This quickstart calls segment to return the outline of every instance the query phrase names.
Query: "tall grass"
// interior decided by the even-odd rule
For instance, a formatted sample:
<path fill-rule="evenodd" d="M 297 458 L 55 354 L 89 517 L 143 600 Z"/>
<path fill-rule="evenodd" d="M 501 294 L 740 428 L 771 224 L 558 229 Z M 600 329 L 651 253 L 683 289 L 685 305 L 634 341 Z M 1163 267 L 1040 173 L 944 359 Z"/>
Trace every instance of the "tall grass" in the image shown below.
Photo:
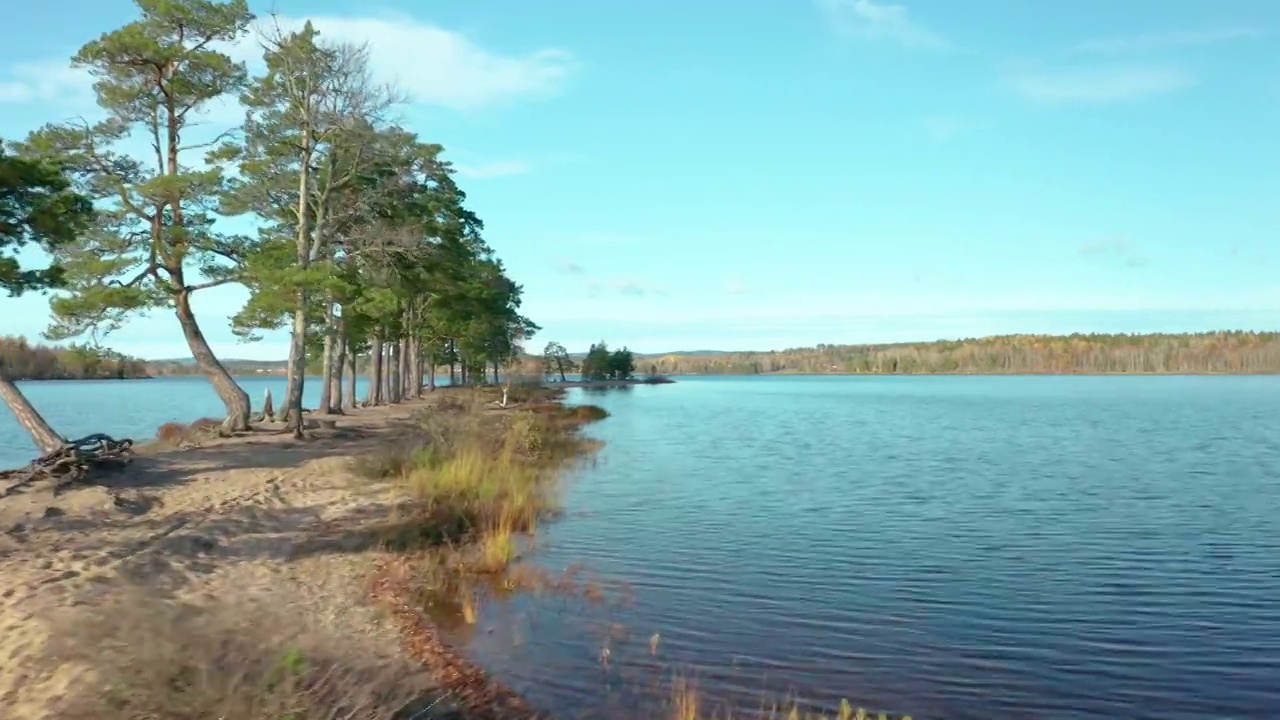
<path fill-rule="evenodd" d="M 523 404 L 521 409 L 492 412 L 491 389 L 454 393 L 421 418 L 422 437 L 418 444 L 396 446 L 359 462 L 358 470 L 369 477 L 393 477 L 411 501 L 401 508 L 396 527 L 403 533 L 396 544 L 403 549 L 431 550 L 446 554 L 446 565 L 458 573 L 493 574 L 505 571 L 519 552 L 521 539 L 535 535 L 539 523 L 558 510 L 557 477 L 567 464 L 597 447 L 578 433 L 584 424 L 608 415 L 599 408 L 565 407 L 545 401 L 553 395 L 543 393 L 529 396 L 539 404 Z M 417 547 L 403 541 L 405 534 L 415 540 Z"/>

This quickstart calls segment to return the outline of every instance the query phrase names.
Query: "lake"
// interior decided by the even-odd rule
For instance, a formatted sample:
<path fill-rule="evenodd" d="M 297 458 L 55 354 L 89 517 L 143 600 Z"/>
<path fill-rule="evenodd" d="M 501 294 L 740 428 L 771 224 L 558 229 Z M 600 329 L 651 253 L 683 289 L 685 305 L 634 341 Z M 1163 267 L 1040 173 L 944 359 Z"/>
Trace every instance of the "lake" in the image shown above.
<path fill-rule="evenodd" d="M 589 431 L 607 442 L 597 464 L 580 472 L 566 491 L 567 517 L 541 533 L 535 560 L 556 571 L 582 561 L 592 573 L 628 581 L 635 588 L 629 608 L 593 607 L 563 599 L 522 599 L 482 609 L 479 627 L 459 636 L 470 654 L 536 703 L 564 717 L 634 716 L 658 681 L 678 673 L 693 678 L 701 691 L 757 708 L 763 697 L 790 693 L 831 706 L 841 699 L 924 718 L 982 718 L 1280 718 L 1280 377 L 933 377 L 712 377 L 570 397 L 606 407 L 613 415 Z M 650 658 L 649 637 L 661 633 L 659 656 Z"/>
<path fill-rule="evenodd" d="M 692 677 L 703 692 L 749 707 L 789 691 L 814 703 L 835 704 L 840 698 L 925 719 L 1262 718 L 1280 713 L 1280 377 L 748 377 L 683 378 L 676 384 L 591 392 L 573 389 L 570 401 L 602 404 L 613 416 L 588 430 L 608 445 L 565 486 L 566 517 L 541 531 L 533 561 L 557 571 L 583 561 L 592 574 L 630 582 L 631 602 L 623 607 L 586 604 L 563 597 L 522 598 L 482 608 L 479 626 L 453 634 L 464 650 L 534 702 L 564 718 L 635 717 L 656 694 L 648 690 L 677 673 Z M 139 381 L 23 383 L 22 388 L 58 429 L 69 436 L 98 431 L 144 439 L 162 422 L 219 414 L 220 403 L 200 377 Z M 0 412 L 0 466 L 23 464 L 33 451 L 9 415 Z M 243 380 L 256 406 L 266 385 L 281 399 L 282 378 Z M 314 407 L 319 384 L 308 383 L 307 404 Z M 649 638 L 661 635 L 657 657 L 650 656 Z"/>
<path fill-rule="evenodd" d="M 169 421 L 188 422 L 203 417 L 224 417 L 225 409 L 208 380 L 201 376 L 171 376 L 141 380 L 86 380 L 24 381 L 16 384 L 51 425 L 65 437 L 75 438 L 98 432 L 104 432 L 117 438 L 129 437 L 139 441 L 153 438 L 159 425 Z M 28 435 L 6 409 L 0 408 L 0 468 L 13 468 L 29 462 L 38 453 Z M 265 390 L 270 388 L 278 410 L 283 402 L 286 385 L 284 377 L 243 377 L 236 380 L 248 392 L 252 407 L 260 412 Z M 320 392 L 320 378 L 308 378 L 304 386 L 304 407 L 316 408 Z M 361 377 L 357 386 L 359 399 L 363 399 L 367 385 Z"/>

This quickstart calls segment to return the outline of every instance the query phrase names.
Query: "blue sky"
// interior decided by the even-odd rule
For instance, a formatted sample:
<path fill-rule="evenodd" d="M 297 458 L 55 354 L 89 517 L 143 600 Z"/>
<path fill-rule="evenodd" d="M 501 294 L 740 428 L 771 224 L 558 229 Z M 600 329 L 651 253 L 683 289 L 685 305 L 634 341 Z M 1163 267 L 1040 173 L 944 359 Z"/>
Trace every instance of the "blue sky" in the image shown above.
<path fill-rule="evenodd" d="M 374 70 L 411 97 L 402 119 L 425 138 L 445 145 L 497 251 L 525 290 L 525 312 L 545 328 L 532 345 L 556 338 L 575 351 L 600 338 L 647 353 L 683 349 L 766 349 L 815 344 L 915 340 L 1014 332 L 1137 331 L 1280 327 L 1280 6 L 1272 0 L 1084 0 L 1067 4 L 1018 0 L 611 0 L 506 0 L 354 2 L 277 0 L 253 9 L 313 20 L 324 36 L 371 42 Z M 65 61 L 85 41 L 134 17 L 126 0 L 14 4 L 5 20 L 25 30 L 0 47 L 0 137 L 17 138 L 44 122 L 92 112 L 84 78 Z M 245 295 L 229 287 L 197 297 L 197 311 L 217 352 L 226 357 L 284 357 L 284 337 L 239 345 L 224 321 Z M 110 337 L 114 348 L 146 357 L 186 355 L 175 320 L 159 312 Z M 0 299 L 1 332 L 35 335 L 47 324 L 45 299 Z"/>

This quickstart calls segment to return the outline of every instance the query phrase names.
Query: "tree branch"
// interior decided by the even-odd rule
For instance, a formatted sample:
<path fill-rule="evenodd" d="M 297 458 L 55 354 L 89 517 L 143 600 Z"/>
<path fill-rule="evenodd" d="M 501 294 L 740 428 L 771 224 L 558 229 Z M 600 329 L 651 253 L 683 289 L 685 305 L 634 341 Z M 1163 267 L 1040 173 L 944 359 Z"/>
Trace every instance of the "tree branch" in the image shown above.
<path fill-rule="evenodd" d="M 189 294 L 200 290 L 207 289 L 236 282 L 235 278 L 225 278 L 186 286 L 182 289 Z"/>

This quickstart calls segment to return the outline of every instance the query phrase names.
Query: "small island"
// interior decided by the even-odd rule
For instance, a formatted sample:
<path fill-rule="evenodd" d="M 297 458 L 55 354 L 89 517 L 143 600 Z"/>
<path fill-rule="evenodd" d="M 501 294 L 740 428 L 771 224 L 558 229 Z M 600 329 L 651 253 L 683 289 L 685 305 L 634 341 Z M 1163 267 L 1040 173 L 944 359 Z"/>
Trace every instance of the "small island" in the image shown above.
<path fill-rule="evenodd" d="M 591 345 L 587 353 L 578 360 L 559 342 L 552 341 L 546 345 L 542 358 L 542 370 L 545 386 L 562 388 L 579 387 L 595 389 L 650 384 L 667 384 L 675 382 L 668 377 L 658 374 L 655 367 L 651 366 L 649 374 L 642 378 L 635 377 L 636 366 L 634 353 L 625 347 L 611 352 L 606 342 L 602 341 Z M 579 374 L 578 379 L 569 379 L 569 374 Z"/>

